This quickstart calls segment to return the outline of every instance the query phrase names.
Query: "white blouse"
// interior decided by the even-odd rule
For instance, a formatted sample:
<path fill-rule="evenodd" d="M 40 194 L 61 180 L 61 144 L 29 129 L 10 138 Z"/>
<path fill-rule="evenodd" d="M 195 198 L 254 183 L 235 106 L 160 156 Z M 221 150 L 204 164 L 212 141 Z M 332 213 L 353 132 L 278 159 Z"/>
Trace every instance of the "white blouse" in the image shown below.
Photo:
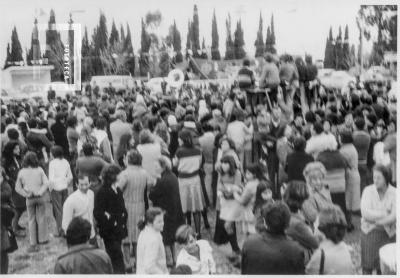
<path fill-rule="evenodd" d="M 199 247 L 200 257 L 200 261 L 195 257 L 191 255 L 183 248 L 182 248 L 177 257 L 176 265 L 188 265 L 191 269 L 193 274 L 203 274 L 207 275 L 216 273 L 216 265 L 212 255 L 212 249 L 208 241 L 204 240 L 199 240 L 195 242 Z"/>

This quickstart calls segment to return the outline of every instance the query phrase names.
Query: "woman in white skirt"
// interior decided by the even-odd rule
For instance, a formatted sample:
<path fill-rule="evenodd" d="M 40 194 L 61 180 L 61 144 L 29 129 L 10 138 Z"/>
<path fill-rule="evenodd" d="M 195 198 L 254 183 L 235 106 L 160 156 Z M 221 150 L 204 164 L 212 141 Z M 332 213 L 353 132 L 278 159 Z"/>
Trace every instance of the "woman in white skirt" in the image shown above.
<path fill-rule="evenodd" d="M 193 214 L 195 225 L 195 230 L 197 234 L 197 238 L 200 239 L 200 214 L 204 207 L 204 197 L 202 192 L 199 173 L 202 163 L 202 151 L 194 146 L 191 133 L 186 130 L 180 132 L 178 141 L 180 146 L 176 152 L 173 165 L 177 168 L 179 185 L 180 196 L 181 200 L 183 213 L 186 214 L 187 224 L 191 226 L 191 214 Z"/>

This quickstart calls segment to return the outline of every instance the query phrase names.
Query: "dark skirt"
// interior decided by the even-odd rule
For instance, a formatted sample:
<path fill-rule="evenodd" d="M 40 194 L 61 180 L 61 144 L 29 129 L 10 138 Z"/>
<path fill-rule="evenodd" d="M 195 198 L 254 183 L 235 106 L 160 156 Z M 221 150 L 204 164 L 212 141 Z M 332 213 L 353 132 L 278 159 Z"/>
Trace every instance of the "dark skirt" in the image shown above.
<path fill-rule="evenodd" d="M 225 244 L 229 242 L 228 235 L 225 229 L 224 225 L 225 221 L 221 219 L 220 218 L 220 213 L 221 212 L 217 211 L 216 216 L 216 221 L 214 237 L 214 242 L 219 245 Z"/>
<path fill-rule="evenodd" d="M 361 265 L 363 269 L 367 269 L 371 270 L 376 269 L 380 269 L 379 249 L 383 246 L 389 243 L 392 243 L 396 241 L 396 237 L 389 238 L 386 232 L 383 228 L 375 228 L 367 234 L 361 232 Z"/>
<path fill-rule="evenodd" d="M 366 186 L 369 185 L 368 182 L 368 168 L 366 164 L 358 164 L 358 168 L 360 176 L 360 193 L 362 194 L 363 191 Z"/>
<path fill-rule="evenodd" d="M 344 214 L 346 214 L 347 210 L 346 209 L 346 203 L 345 194 L 344 192 L 342 193 L 331 193 L 331 198 L 333 203 L 339 206 Z"/>

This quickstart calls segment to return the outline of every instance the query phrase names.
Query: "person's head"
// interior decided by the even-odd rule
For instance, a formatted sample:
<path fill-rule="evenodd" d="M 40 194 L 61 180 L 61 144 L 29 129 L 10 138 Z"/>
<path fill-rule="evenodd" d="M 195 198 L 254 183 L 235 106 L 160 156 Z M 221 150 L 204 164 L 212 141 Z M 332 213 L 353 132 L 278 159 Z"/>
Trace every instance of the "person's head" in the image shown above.
<path fill-rule="evenodd" d="M 86 243 L 90 238 L 91 232 L 91 225 L 89 221 L 79 216 L 73 218 L 68 226 L 66 233 L 66 239 L 68 246 L 72 246 Z"/>
<path fill-rule="evenodd" d="M 139 137 L 139 143 L 142 144 L 149 144 L 154 143 L 153 135 L 151 134 L 150 130 L 146 129 L 144 129 L 140 132 Z"/>
<path fill-rule="evenodd" d="M 38 168 L 39 166 L 39 161 L 37 156 L 36 153 L 32 152 L 33 151 L 28 151 L 25 155 L 23 161 L 22 166 L 23 164 L 23 168 Z"/>
<path fill-rule="evenodd" d="M 355 126 L 358 130 L 364 130 L 365 128 L 365 123 L 366 125 L 364 118 L 362 117 L 357 117 L 354 122 Z"/>
<path fill-rule="evenodd" d="M 219 143 L 220 149 L 221 147 L 222 152 L 225 152 L 230 149 L 235 150 L 235 143 L 229 138 L 225 136 L 224 136 L 220 139 Z"/>
<path fill-rule="evenodd" d="M 243 66 L 248 66 L 246 67 L 250 66 L 250 60 L 248 59 L 244 59 L 243 62 Z"/>
<path fill-rule="evenodd" d="M 261 205 L 259 204 L 264 204 L 265 202 L 273 200 L 273 196 L 272 185 L 269 181 L 261 181 L 257 187 L 255 201 L 255 207 L 259 207 Z"/>
<path fill-rule="evenodd" d="M 65 117 L 66 117 L 65 113 L 61 112 L 60 112 L 58 113 L 57 113 L 55 118 L 56 122 L 60 123 L 64 123 L 65 121 Z M 50 112 L 49 115 L 50 117 Z"/>
<path fill-rule="evenodd" d="M 220 161 L 221 165 L 220 169 L 219 169 L 221 174 L 227 174 L 230 176 L 234 176 L 236 172 L 237 168 L 236 162 L 234 158 L 230 155 L 226 155 L 222 157 Z"/>
<path fill-rule="evenodd" d="M 74 128 L 76 127 L 77 123 L 77 118 L 74 116 L 69 116 L 67 119 L 67 127 Z"/>
<path fill-rule="evenodd" d="M 299 127 L 300 126 L 302 126 L 303 122 L 303 116 L 300 114 L 296 114 L 294 118 L 294 124 Z"/>
<path fill-rule="evenodd" d="M 299 136 L 295 138 L 293 142 L 293 146 L 295 151 L 300 152 L 304 151 L 306 146 L 306 141 L 304 137 L 303 136 Z"/>
<path fill-rule="evenodd" d="M 344 214 L 339 206 L 333 204 L 321 210 L 318 216 L 318 229 L 324 234 L 326 238 L 330 240 L 334 243 L 337 244 L 343 241 L 346 232 L 347 224 Z"/>
<path fill-rule="evenodd" d="M 376 186 L 377 190 L 385 190 L 388 186 L 391 180 L 391 172 L 390 168 L 385 166 L 381 164 L 376 164 L 373 169 L 373 177 L 374 185 Z"/>
<path fill-rule="evenodd" d="M 134 150 L 130 150 L 127 154 L 127 161 L 129 165 L 141 166 L 142 164 L 142 156 L 138 151 L 133 149 Z"/>
<path fill-rule="evenodd" d="M 323 121 L 323 131 L 327 133 L 331 131 L 331 125 L 332 125 L 330 120 L 326 119 Z"/>
<path fill-rule="evenodd" d="M 279 121 L 281 114 L 281 108 L 280 110 L 279 106 L 274 106 L 272 109 L 272 120 L 276 121 L 274 122 Z"/>
<path fill-rule="evenodd" d="M 340 134 L 340 140 L 341 144 L 351 144 L 353 143 L 353 139 L 352 132 L 350 130 L 346 129 L 344 129 Z"/>
<path fill-rule="evenodd" d="M 165 213 L 161 208 L 157 207 L 151 207 L 146 211 L 144 219 L 144 222 L 139 222 L 138 226 L 141 231 L 143 229 L 145 225 L 151 227 L 155 230 L 159 232 L 162 232 L 164 227 L 164 215 Z"/>
<path fill-rule="evenodd" d="M 179 139 L 178 139 L 180 147 L 181 146 L 183 146 L 189 148 L 193 147 L 193 140 L 191 132 L 187 130 L 182 130 L 179 134 Z"/>
<path fill-rule="evenodd" d="M 18 141 L 16 141 L 12 140 L 12 141 L 7 142 L 5 146 L 4 145 L 3 156 L 4 158 L 6 163 L 10 163 L 13 158 L 15 157 L 19 157 L 21 153 L 19 152 L 21 151 L 20 148 Z"/>
<path fill-rule="evenodd" d="M 305 120 L 306 122 L 311 124 L 315 123 L 316 119 L 315 113 L 311 111 L 307 111 L 305 114 Z"/>
<path fill-rule="evenodd" d="M 315 122 L 313 125 L 311 130 L 314 135 L 318 135 L 322 133 L 324 130 L 323 125 L 319 122 Z"/>
<path fill-rule="evenodd" d="M 58 145 L 56 145 L 51 148 L 51 154 L 54 159 L 62 159 L 64 155 L 64 152 L 62 147 Z"/>
<path fill-rule="evenodd" d="M 164 156 L 161 156 L 159 159 L 160 168 L 161 168 L 163 173 L 165 171 L 170 171 L 172 170 L 172 166 L 171 161 L 168 157 Z"/>
<path fill-rule="evenodd" d="M 299 211 L 301 208 L 305 200 L 309 199 L 309 195 L 308 188 L 305 182 L 301 181 L 294 180 L 289 182 L 286 188 L 283 198 L 285 202 L 288 206 L 291 212 L 295 213 Z"/>
<path fill-rule="evenodd" d="M 182 246 L 188 253 L 192 253 L 192 252 L 196 247 L 196 234 L 190 225 L 181 225 L 177 230 L 175 236 L 176 242 Z"/>
<path fill-rule="evenodd" d="M 278 129 L 277 134 L 277 138 L 286 137 L 286 138 L 290 138 L 293 134 L 293 129 L 290 125 L 286 124 L 285 125 L 281 125 Z"/>
<path fill-rule="evenodd" d="M 265 61 L 268 63 L 273 63 L 274 61 L 274 56 L 270 53 L 266 53 L 264 57 Z"/>
<path fill-rule="evenodd" d="M 86 156 L 92 156 L 93 154 L 93 146 L 89 143 L 87 142 L 82 145 L 83 154 Z"/>
<path fill-rule="evenodd" d="M 77 187 L 82 193 L 86 194 L 90 187 L 90 182 L 89 177 L 88 175 L 83 173 L 79 173 L 77 179 L 78 177 L 78 185 Z"/>
<path fill-rule="evenodd" d="M 251 163 L 253 164 L 249 164 L 247 168 L 245 173 L 246 179 L 247 180 L 249 181 L 257 179 L 260 181 L 264 179 L 265 179 L 263 172 L 263 170 L 260 164 L 261 163 Z"/>
<path fill-rule="evenodd" d="M 7 130 L 7 135 L 10 140 L 13 140 L 18 141 L 19 139 L 19 134 L 18 130 L 14 128 L 11 128 Z"/>
<path fill-rule="evenodd" d="M 137 119 L 135 121 L 134 119 L 133 126 L 133 131 L 138 133 L 143 129 L 143 125 L 141 121 Z"/>
<path fill-rule="evenodd" d="M 184 264 L 181 264 L 175 267 L 176 268 L 171 269 L 170 274 L 173 275 L 190 275 L 192 274 L 192 270 L 191 269 L 188 265 Z"/>
<path fill-rule="evenodd" d="M 115 112 L 115 116 L 117 120 L 118 119 L 124 122 L 126 121 L 127 115 L 126 117 L 126 112 L 123 110 L 118 110 Z"/>
<path fill-rule="evenodd" d="M 389 121 L 388 128 L 387 128 L 389 133 L 396 132 L 397 128 L 396 129 L 397 125 L 397 121 L 395 117 L 392 117 Z"/>
<path fill-rule="evenodd" d="M 269 203 L 264 206 L 261 211 L 261 215 L 263 219 L 268 232 L 274 234 L 284 235 L 286 230 L 289 225 L 290 219 L 290 211 L 288 207 L 283 201 L 278 201 L 273 203 Z"/>
<path fill-rule="evenodd" d="M 116 183 L 117 183 L 118 179 L 118 176 L 121 171 L 120 167 L 114 164 L 110 164 L 112 165 L 107 166 L 103 169 L 101 174 L 103 185 L 103 186 L 110 187 Z"/>
<path fill-rule="evenodd" d="M 101 130 L 105 130 L 107 126 L 107 120 L 103 117 L 99 117 L 98 119 L 97 117 L 96 123 L 96 125 L 95 123 L 97 129 Z"/>
<path fill-rule="evenodd" d="M 313 189 L 319 189 L 323 186 L 323 181 L 326 175 L 326 169 L 324 165 L 320 162 L 311 162 L 306 165 L 306 166 L 303 172 L 303 174 L 306 180 L 307 185 L 311 187 Z"/>
<path fill-rule="evenodd" d="M 37 128 L 38 123 L 36 119 L 34 118 L 32 118 L 28 120 L 28 126 L 30 129 Z"/>

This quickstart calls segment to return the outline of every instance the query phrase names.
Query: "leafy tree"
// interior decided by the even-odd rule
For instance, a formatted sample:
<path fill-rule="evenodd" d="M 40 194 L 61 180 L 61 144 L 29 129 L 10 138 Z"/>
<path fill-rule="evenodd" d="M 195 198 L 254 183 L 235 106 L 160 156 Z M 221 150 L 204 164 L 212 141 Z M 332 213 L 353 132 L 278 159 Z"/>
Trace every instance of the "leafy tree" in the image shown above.
<path fill-rule="evenodd" d="M 212 39 L 211 52 L 211 56 L 212 60 L 221 60 L 221 56 L 219 50 L 219 37 L 218 33 L 217 22 L 215 12 L 215 8 L 214 10 L 212 22 Z"/>
<path fill-rule="evenodd" d="M 22 51 L 23 53 L 22 49 L 18 36 L 16 27 L 15 26 L 12 32 L 11 41 L 10 63 L 11 62 L 19 62 L 24 61 Z"/>
<path fill-rule="evenodd" d="M 201 58 L 204 59 L 208 59 L 206 48 L 205 41 L 204 37 L 203 36 L 202 45 L 202 51 Z"/>
<path fill-rule="evenodd" d="M 110 36 L 109 40 L 109 44 L 112 46 L 117 42 L 119 42 L 119 36 L 118 31 L 115 24 L 114 20 L 113 20 Z"/>
<path fill-rule="evenodd" d="M 268 53 L 276 54 L 276 50 L 273 44 L 272 39 L 271 30 L 269 26 L 267 29 L 267 33 L 265 47 L 265 51 Z"/>
<path fill-rule="evenodd" d="M 257 37 L 254 45 L 255 45 L 256 50 L 255 55 L 255 57 L 262 57 L 264 54 L 265 47 L 264 43 L 263 34 L 263 21 L 262 16 L 260 11 L 259 28 L 257 33 Z"/>
<path fill-rule="evenodd" d="M 244 48 L 244 44 L 243 31 L 241 25 L 241 21 L 240 19 L 237 23 L 236 30 L 234 34 L 234 45 L 235 59 L 243 59 L 246 55 Z"/>
<path fill-rule="evenodd" d="M 344 40 L 343 44 L 342 53 L 341 52 L 342 56 L 340 58 L 341 64 L 340 62 L 339 68 L 342 70 L 349 70 L 351 66 L 352 62 L 351 61 L 351 57 L 349 41 L 348 27 L 346 24 L 345 31 Z"/>
<path fill-rule="evenodd" d="M 197 5 L 194 5 L 194 10 L 192 26 L 192 46 L 193 56 L 195 57 L 199 57 L 200 55 L 198 52 L 198 50 L 200 50 L 199 31 L 199 19 Z"/>
<path fill-rule="evenodd" d="M 235 58 L 234 48 L 234 44 L 232 39 L 231 30 L 231 19 L 230 14 L 228 14 L 228 18 L 226 21 L 226 30 L 227 36 L 226 41 L 226 45 L 225 60 L 230 60 Z"/>

